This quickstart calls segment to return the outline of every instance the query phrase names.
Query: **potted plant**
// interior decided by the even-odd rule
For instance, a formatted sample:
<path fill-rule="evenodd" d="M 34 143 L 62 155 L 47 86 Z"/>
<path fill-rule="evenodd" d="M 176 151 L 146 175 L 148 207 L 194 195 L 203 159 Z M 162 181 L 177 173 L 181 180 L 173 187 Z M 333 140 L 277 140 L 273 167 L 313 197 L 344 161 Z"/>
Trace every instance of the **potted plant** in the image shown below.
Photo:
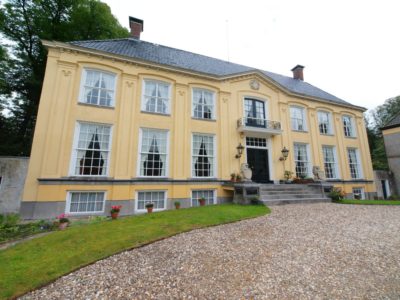
<path fill-rule="evenodd" d="M 63 213 L 59 215 L 58 214 L 57 218 L 59 222 L 59 229 L 62 230 L 66 229 L 66 228 L 69 224 L 69 219 L 68 219 L 66 214 L 64 213 Z"/>
<path fill-rule="evenodd" d="M 204 197 L 202 197 L 198 199 L 200 206 L 205 206 L 206 200 Z"/>
<path fill-rule="evenodd" d="M 236 173 L 232 173 L 230 174 L 231 178 L 231 182 L 236 182 Z"/>
<path fill-rule="evenodd" d="M 239 173 L 237 174 L 236 175 L 236 182 L 241 182 L 242 178 L 242 177 Z"/>
<path fill-rule="evenodd" d="M 152 203 L 147 203 L 145 206 L 147 210 L 148 213 L 152 213 L 153 212 L 154 204 Z"/>
<path fill-rule="evenodd" d="M 181 203 L 179 201 L 175 201 L 174 204 L 176 209 L 180 209 Z"/>
<path fill-rule="evenodd" d="M 110 211 L 112 219 L 117 219 L 121 208 L 123 206 L 119 205 L 114 205 L 116 206 L 111 206 L 111 210 Z"/>
<path fill-rule="evenodd" d="M 288 183 L 291 178 L 292 178 L 293 172 L 288 170 L 285 170 L 284 173 L 285 182 Z"/>

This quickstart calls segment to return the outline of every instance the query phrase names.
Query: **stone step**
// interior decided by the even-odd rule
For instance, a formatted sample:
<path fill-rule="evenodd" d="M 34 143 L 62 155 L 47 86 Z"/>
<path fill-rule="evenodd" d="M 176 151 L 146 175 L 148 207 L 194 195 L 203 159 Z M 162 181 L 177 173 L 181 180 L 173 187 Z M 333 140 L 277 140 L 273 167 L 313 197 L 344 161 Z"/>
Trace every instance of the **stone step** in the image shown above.
<path fill-rule="evenodd" d="M 278 195 L 272 195 L 266 196 L 267 195 L 262 195 L 259 197 L 263 200 L 286 199 L 298 199 L 315 198 L 319 198 L 324 197 L 323 195 L 319 194 L 282 194 Z"/>
<path fill-rule="evenodd" d="M 289 199 L 269 200 L 261 200 L 262 203 L 267 206 L 278 205 L 291 204 L 295 204 L 314 203 L 327 202 L 331 202 L 331 199 L 329 198 L 319 197 L 321 198 L 315 198 L 295 199 Z"/>
<path fill-rule="evenodd" d="M 286 194 L 290 195 L 303 194 L 321 194 L 316 191 L 312 190 L 306 190 L 302 191 L 260 191 L 260 195 L 275 195 Z"/>

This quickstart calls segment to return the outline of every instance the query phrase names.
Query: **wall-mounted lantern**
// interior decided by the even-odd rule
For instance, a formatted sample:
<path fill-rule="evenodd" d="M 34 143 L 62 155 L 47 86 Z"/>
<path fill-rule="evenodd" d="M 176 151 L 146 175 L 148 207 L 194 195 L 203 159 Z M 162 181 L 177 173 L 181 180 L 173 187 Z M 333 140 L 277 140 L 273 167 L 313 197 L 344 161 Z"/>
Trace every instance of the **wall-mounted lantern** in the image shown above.
<path fill-rule="evenodd" d="M 244 146 L 239 143 L 239 145 L 235 148 L 237 149 L 237 153 L 235 157 L 238 158 L 240 158 L 242 155 L 244 148 Z"/>
<path fill-rule="evenodd" d="M 281 150 L 282 156 L 278 159 L 281 161 L 285 161 L 287 159 L 289 152 L 289 150 L 285 147 Z"/>

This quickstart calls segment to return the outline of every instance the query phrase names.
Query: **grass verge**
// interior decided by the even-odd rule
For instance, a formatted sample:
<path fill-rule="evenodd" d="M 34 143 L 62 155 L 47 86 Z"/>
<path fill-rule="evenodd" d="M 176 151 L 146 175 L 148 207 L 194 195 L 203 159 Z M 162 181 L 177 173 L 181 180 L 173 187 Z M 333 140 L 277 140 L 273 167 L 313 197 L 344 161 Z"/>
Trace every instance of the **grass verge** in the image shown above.
<path fill-rule="evenodd" d="M 165 211 L 157 213 L 123 218 L 117 220 L 73 227 L 63 231 L 58 231 L 42 237 L 27 241 L 5 250 L 0 251 L 0 299 L 12 298 L 44 285 L 58 278 L 79 268 L 122 251 L 133 248 L 183 232 L 195 229 L 232 222 L 264 215 L 271 211 L 263 205 L 243 206 L 230 204 L 199 207 L 186 209 Z"/>
<path fill-rule="evenodd" d="M 347 199 L 344 199 L 340 200 L 334 201 L 335 203 L 346 204 L 351 204 L 370 205 L 400 205 L 400 200 L 359 200 Z"/>

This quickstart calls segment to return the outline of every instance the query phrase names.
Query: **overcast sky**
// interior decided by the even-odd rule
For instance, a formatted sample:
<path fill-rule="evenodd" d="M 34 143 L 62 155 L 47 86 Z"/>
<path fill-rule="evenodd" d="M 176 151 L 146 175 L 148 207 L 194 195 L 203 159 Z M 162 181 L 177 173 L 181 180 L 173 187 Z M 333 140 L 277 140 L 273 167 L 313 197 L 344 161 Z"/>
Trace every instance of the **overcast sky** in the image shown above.
<path fill-rule="evenodd" d="M 111 8 L 112 12 L 123 26 L 128 27 L 129 15 L 144 20 L 144 30 L 141 36 L 142 40 L 193 52 L 285 75 L 292 76 L 290 69 L 298 64 L 305 65 L 304 73 L 305 81 L 351 103 L 371 109 L 383 103 L 386 99 L 400 95 L 400 0 L 363 1 L 359 0 L 337 0 L 333 1 L 315 0 L 250 0 L 244 1 L 230 0 L 205 0 L 199 1 L 167 0 L 143 0 L 139 1 L 115 0 L 104 0 Z"/>

